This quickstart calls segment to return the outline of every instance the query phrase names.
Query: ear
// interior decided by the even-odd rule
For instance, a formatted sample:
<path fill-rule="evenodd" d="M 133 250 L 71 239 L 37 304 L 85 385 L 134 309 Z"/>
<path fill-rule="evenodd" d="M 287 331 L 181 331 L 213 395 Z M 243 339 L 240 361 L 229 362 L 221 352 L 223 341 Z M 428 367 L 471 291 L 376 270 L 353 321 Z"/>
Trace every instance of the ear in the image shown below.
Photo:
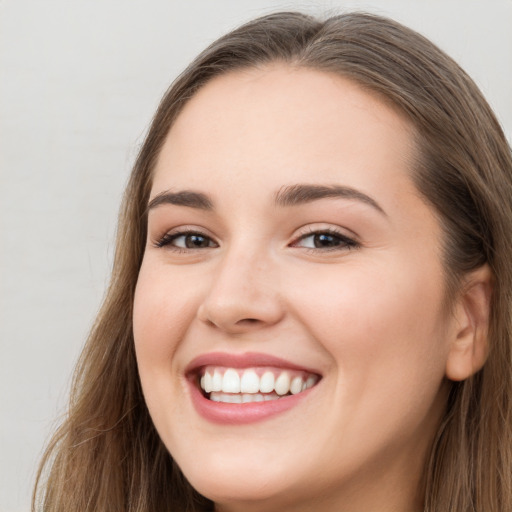
<path fill-rule="evenodd" d="M 446 377 L 454 381 L 461 381 L 466 379 L 482 368 L 488 356 L 488 336 L 491 298 L 492 292 L 492 272 L 487 264 L 467 275 L 459 297 L 454 309 L 454 321 L 455 327 L 452 337 L 446 365 Z"/>

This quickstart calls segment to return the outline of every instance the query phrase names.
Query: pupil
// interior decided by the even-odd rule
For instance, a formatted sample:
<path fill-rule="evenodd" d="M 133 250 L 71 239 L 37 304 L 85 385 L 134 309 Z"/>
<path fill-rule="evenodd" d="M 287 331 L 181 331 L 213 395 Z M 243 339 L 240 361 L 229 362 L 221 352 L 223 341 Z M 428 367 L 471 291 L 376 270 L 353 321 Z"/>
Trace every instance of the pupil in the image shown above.
<path fill-rule="evenodd" d="M 199 235 L 189 235 L 186 239 L 186 244 L 187 248 L 199 248 L 208 247 L 208 241 L 206 237 Z"/>
<path fill-rule="evenodd" d="M 330 247 L 335 246 L 339 244 L 339 241 L 335 236 L 327 234 L 318 234 L 320 235 L 315 235 L 314 242 L 315 248 Z"/>

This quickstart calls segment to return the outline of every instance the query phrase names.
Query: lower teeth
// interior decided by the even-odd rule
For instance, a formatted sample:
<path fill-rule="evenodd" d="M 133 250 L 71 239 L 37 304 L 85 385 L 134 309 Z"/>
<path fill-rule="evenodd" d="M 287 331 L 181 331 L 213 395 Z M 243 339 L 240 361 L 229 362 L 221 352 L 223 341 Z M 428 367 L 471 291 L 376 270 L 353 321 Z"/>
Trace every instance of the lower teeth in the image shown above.
<path fill-rule="evenodd" d="M 283 397 L 274 392 L 272 393 L 234 393 L 212 392 L 209 394 L 209 398 L 211 401 L 229 403 L 244 403 L 259 402 L 277 400 Z"/>

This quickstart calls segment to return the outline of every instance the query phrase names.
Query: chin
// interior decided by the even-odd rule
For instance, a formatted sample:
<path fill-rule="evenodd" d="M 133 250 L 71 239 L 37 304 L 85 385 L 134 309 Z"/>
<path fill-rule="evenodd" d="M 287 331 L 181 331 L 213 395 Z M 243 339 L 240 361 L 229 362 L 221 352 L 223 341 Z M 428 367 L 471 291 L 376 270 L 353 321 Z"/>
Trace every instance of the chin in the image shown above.
<path fill-rule="evenodd" d="M 250 503 L 254 504 L 258 503 L 262 504 L 266 502 L 280 501 L 280 493 L 275 482 L 269 482 L 267 478 L 262 479 L 249 474 L 241 476 L 240 473 L 237 473 L 221 479 L 218 478 L 212 479 L 208 477 L 201 476 L 197 478 L 193 477 L 190 483 L 199 493 L 217 504 L 238 504 L 241 508 L 241 505 Z"/>
<path fill-rule="evenodd" d="M 218 463 L 209 465 L 203 463 L 193 468 L 185 468 L 184 473 L 190 483 L 199 493 L 217 504 L 238 504 L 241 510 L 249 509 L 250 504 L 262 506 L 266 503 L 270 506 L 271 503 L 279 503 L 286 500 L 286 496 L 293 494 L 292 476 L 289 470 L 276 466 L 270 471 L 266 464 L 259 463 L 257 467 L 249 464 L 235 464 L 218 458 Z"/>

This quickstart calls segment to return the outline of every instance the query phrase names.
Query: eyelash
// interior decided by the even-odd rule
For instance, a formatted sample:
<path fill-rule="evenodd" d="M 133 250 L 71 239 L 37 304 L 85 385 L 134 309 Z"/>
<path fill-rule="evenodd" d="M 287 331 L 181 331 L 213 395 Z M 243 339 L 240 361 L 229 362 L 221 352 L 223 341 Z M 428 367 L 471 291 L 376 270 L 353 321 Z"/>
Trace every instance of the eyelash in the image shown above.
<path fill-rule="evenodd" d="M 360 243 L 337 230 L 332 228 L 320 229 L 315 229 L 311 228 L 308 233 L 306 233 L 297 238 L 297 240 L 292 243 L 291 246 L 297 246 L 297 243 L 306 240 L 307 238 L 324 235 L 332 237 L 338 241 L 337 245 L 330 247 L 325 247 L 321 248 L 317 247 L 303 247 L 307 250 L 315 253 L 319 251 L 325 252 L 332 251 L 339 251 L 356 249 L 360 247 Z"/>
<path fill-rule="evenodd" d="M 172 245 L 173 242 L 179 238 L 184 237 L 195 236 L 203 238 L 211 242 L 213 241 L 211 237 L 199 231 L 191 230 L 184 230 L 178 232 L 170 233 L 166 233 L 154 244 L 158 248 L 167 247 L 173 251 L 182 252 L 186 252 L 195 250 L 202 249 L 202 247 L 192 248 L 185 248 Z M 211 248 L 209 246 L 203 248 Z"/>
<path fill-rule="evenodd" d="M 165 233 L 154 245 L 158 248 L 168 247 L 171 250 L 181 253 L 198 250 L 218 247 L 218 244 L 209 236 L 195 230 L 184 230 L 179 232 L 169 233 Z M 308 238 L 317 236 L 326 235 L 334 238 L 337 244 L 331 247 L 302 247 L 307 251 L 315 253 L 321 252 L 340 251 L 352 250 L 360 247 L 360 243 L 355 240 L 332 228 L 324 229 L 312 229 L 307 233 L 300 236 L 289 245 L 292 247 L 299 247 L 298 244 Z M 194 236 L 200 237 L 215 245 L 209 245 L 205 247 L 188 248 L 175 246 L 173 242 L 181 237 L 185 237 Z"/>

